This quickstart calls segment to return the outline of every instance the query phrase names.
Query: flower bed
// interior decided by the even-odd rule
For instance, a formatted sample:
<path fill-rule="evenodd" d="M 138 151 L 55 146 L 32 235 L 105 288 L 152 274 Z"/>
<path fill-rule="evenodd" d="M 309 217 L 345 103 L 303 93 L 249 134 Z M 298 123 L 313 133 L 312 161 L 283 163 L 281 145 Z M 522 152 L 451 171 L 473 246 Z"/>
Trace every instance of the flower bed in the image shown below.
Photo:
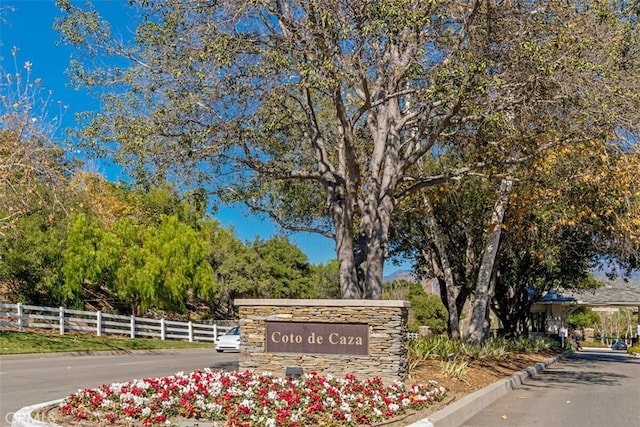
<path fill-rule="evenodd" d="M 440 401 L 446 396 L 446 390 L 433 382 L 406 387 L 398 382 L 385 386 L 379 377 L 358 382 L 354 376 L 349 375 L 342 379 L 319 376 L 313 372 L 297 378 L 276 378 L 267 373 L 259 375 L 249 372 L 225 372 L 206 369 L 162 378 L 136 380 L 125 383 L 107 384 L 95 389 L 84 389 L 66 398 L 60 405 L 61 412 L 78 420 L 105 423 L 147 425 L 174 425 L 171 419 L 185 418 L 203 421 L 218 421 L 230 426 L 301 426 L 312 425 L 335 426 L 354 426 L 386 420 L 400 415 L 409 410 L 418 410 Z"/>

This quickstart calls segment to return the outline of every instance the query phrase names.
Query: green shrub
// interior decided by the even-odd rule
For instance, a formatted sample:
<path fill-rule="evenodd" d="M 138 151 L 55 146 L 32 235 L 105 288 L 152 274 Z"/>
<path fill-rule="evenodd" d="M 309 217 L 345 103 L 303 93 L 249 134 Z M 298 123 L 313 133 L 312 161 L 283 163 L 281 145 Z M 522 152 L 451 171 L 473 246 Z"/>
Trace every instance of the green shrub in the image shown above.
<path fill-rule="evenodd" d="M 462 362 L 466 367 L 469 360 L 499 360 L 515 353 L 538 353 L 560 348 L 558 342 L 548 337 L 521 337 L 515 340 L 509 340 L 503 337 L 498 337 L 487 340 L 482 346 L 474 345 L 459 339 L 451 339 L 445 336 L 432 336 L 428 337 L 421 337 L 410 342 L 408 354 L 410 372 L 426 360 L 431 359 L 447 361 L 446 371 L 456 372 L 456 370 L 463 371 Z"/>
<path fill-rule="evenodd" d="M 468 363 L 464 361 L 459 362 L 455 361 L 448 361 L 443 368 L 443 372 L 447 377 L 452 378 L 456 378 L 464 381 L 464 377 L 465 377 L 468 371 Z"/>
<path fill-rule="evenodd" d="M 525 353 L 532 352 L 536 353 L 550 350 L 557 344 L 556 340 L 546 337 L 537 336 L 531 337 L 521 337 L 509 342 L 508 351 L 516 353 Z"/>

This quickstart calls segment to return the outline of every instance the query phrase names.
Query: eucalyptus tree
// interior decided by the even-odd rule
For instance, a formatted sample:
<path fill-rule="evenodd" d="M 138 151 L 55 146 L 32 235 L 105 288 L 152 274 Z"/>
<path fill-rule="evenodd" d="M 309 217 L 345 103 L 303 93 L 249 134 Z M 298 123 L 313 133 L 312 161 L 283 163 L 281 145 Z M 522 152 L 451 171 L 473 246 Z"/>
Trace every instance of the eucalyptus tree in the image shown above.
<path fill-rule="evenodd" d="M 138 13 L 133 36 L 114 34 L 111 26 L 90 5 L 83 9 L 68 0 L 58 1 L 64 16 L 55 23 L 65 42 L 79 46 L 80 55 L 73 58 L 70 74 L 74 82 L 102 92 L 102 111 L 85 115 L 84 138 L 101 149 L 117 146 L 116 159 L 133 167 L 131 175 L 143 180 L 154 176 L 204 183 L 225 200 L 244 203 L 290 230 L 317 232 L 335 240 L 343 298 L 381 298 L 383 263 L 387 255 L 389 224 L 399 202 L 431 185 L 497 164 L 513 164 L 556 144 L 571 144 L 596 133 L 611 136 L 613 129 L 634 123 L 624 111 L 637 106 L 638 95 L 628 81 L 638 74 L 636 34 L 624 27 L 629 21 L 612 1 L 548 1 L 464 0 L 245 1 L 131 0 L 132 10 Z M 443 154 L 472 146 L 479 155 L 465 163 L 430 174 L 419 173 L 416 164 L 427 157 L 437 163 Z M 511 129 L 500 137 L 480 139 L 477 127 L 489 122 Z M 538 120 L 519 127 L 518 120 L 534 111 Z M 480 299 L 480 312 L 487 300 Z"/>
<path fill-rule="evenodd" d="M 511 335 L 526 334 L 531 305 L 551 289 L 584 289 L 598 286 L 591 273 L 593 268 L 604 268 L 609 261 L 617 268 L 636 269 L 640 253 L 640 230 L 635 224 L 639 222 L 640 194 L 637 181 L 629 171 L 640 171 L 640 152 L 620 150 L 606 141 L 593 141 L 570 147 L 558 147 L 550 149 L 522 167 L 512 170 L 514 185 L 508 197 L 504 216 L 499 224 L 492 223 L 493 200 L 500 196 L 500 180 L 475 177 L 460 181 L 453 181 L 424 193 L 422 200 L 416 198 L 397 210 L 391 237 L 392 249 L 398 255 L 412 259 L 417 273 L 424 277 L 438 279 L 442 299 L 449 312 L 449 334 L 455 337 L 461 336 L 459 321 L 463 308 L 479 292 L 477 283 L 489 234 L 494 227 L 501 227 L 501 236 L 494 263 L 490 265 L 490 285 L 486 292 L 488 305 L 498 317 L 505 332 Z M 484 323 L 489 313 L 485 311 L 478 321 Z"/>
<path fill-rule="evenodd" d="M 448 309 L 447 331 L 452 338 L 461 338 L 460 320 L 465 306 L 473 297 L 489 222 L 488 214 L 491 210 L 491 200 L 495 198 L 496 188 L 487 180 L 476 177 L 454 181 L 424 191 L 421 198 L 415 197 L 402 204 L 398 209 L 394 217 L 390 239 L 391 252 L 394 256 L 410 260 L 417 276 L 423 280 L 437 279 L 441 300 Z"/>

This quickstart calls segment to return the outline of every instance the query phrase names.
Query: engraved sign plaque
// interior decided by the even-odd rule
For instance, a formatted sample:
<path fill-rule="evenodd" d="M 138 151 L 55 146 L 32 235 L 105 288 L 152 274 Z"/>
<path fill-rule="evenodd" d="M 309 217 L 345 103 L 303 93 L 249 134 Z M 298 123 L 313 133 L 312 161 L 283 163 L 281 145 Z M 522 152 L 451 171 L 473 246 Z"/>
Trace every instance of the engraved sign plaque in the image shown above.
<path fill-rule="evenodd" d="M 369 355 L 368 325 L 361 323 L 333 323 L 266 321 L 266 351 L 270 353 L 330 354 L 347 355 Z"/>

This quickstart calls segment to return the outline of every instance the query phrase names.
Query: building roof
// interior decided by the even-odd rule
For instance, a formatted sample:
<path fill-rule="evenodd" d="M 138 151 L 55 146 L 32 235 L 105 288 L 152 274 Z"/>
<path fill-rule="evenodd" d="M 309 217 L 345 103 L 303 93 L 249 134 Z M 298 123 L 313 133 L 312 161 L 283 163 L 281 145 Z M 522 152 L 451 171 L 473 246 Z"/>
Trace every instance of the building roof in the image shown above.
<path fill-rule="evenodd" d="M 594 306 L 640 306 L 640 283 L 627 282 L 627 283 L 617 281 L 605 283 L 601 288 L 590 290 L 573 291 L 561 290 L 563 291 L 553 290 L 549 291 L 538 303 L 543 304 L 570 304 Z"/>

